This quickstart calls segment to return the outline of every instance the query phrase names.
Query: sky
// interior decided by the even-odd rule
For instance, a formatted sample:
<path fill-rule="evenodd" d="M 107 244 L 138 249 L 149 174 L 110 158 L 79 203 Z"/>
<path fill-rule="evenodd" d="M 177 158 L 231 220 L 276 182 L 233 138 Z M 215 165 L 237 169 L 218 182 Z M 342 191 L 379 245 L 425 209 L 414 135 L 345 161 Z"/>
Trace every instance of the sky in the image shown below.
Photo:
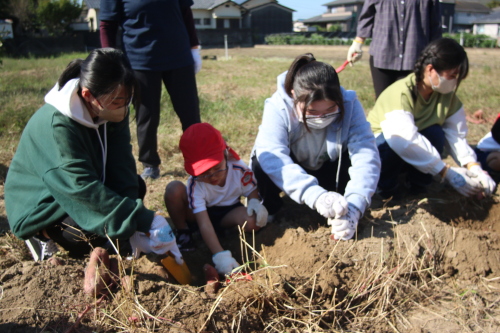
<path fill-rule="evenodd" d="M 296 12 L 293 13 L 293 20 L 302 19 L 307 19 L 322 14 L 326 11 L 327 7 L 322 5 L 334 0 L 278 0 L 278 3 L 284 6 L 295 10 Z"/>

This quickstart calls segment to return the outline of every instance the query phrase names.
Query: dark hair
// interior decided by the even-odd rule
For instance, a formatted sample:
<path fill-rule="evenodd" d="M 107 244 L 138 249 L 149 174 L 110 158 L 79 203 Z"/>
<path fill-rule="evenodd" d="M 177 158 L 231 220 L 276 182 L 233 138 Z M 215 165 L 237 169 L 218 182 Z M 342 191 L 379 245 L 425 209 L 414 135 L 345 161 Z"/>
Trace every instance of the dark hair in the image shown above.
<path fill-rule="evenodd" d="M 294 104 L 295 106 L 299 103 L 303 103 L 305 110 L 312 102 L 323 100 L 329 100 L 334 102 L 338 105 L 340 113 L 339 120 L 340 122 L 344 115 L 344 104 L 338 76 L 335 70 L 331 65 L 317 61 L 311 53 L 307 53 L 298 56 L 291 65 L 286 76 L 284 87 L 288 95 L 292 98 L 292 88 L 295 94 Z M 309 131 L 304 112 L 302 116 L 304 124 Z"/>
<path fill-rule="evenodd" d="M 416 87 L 423 81 L 425 68 L 427 65 L 431 64 L 437 72 L 459 68 L 459 72 L 457 82 L 457 89 L 462 80 L 466 78 L 468 74 L 469 66 L 467 54 L 462 46 L 454 40 L 450 38 L 441 38 L 431 42 L 422 52 L 415 65 L 414 71 L 416 79 Z"/>
<path fill-rule="evenodd" d="M 85 60 L 81 59 L 76 59 L 70 62 L 59 78 L 58 82 L 60 89 L 70 80 L 76 78 L 80 79 L 80 92 L 83 87 L 87 87 L 95 98 L 112 93 L 120 84 L 124 87 L 127 93 L 128 99 L 132 97 L 136 98 L 138 93 L 137 82 L 130 64 L 123 52 L 117 49 L 109 48 L 102 48 L 91 51 Z"/>

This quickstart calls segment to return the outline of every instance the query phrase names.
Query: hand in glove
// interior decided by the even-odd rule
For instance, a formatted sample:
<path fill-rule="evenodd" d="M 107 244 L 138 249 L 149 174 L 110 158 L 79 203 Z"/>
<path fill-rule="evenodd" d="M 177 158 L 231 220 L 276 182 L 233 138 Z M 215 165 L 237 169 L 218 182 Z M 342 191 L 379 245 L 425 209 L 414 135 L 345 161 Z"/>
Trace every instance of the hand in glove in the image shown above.
<path fill-rule="evenodd" d="M 130 239 L 130 243 L 132 248 L 134 258 L 139 258 L 141 253 L 148 253 L 152 252 L 150 244 L 150 240 L 148 236 L 144 233 L 140 232 L 135 232 Z"/>
<path fill-rule="evenodd" d="M 201 70 L 202 66 L 202 61 L 200 53 L 200 48 L 195 48 L 197 49 L 191 49 L 192 56 L 194 61 L 194 66 L 195 74 L 196 74 Z"/>
<path fill-rule="evenodd" d="M 212 259 L 219 274 L 221 274 L 228 275 L 232 273 L 233 269 L 234 269 L 240 266 L 237 261 L 233 258 L 231 253 L 229 250 L 225 250 L 217 253 L 212 256 Z"/>
<path fill-rule="evenodd" d="M 444 177 L 453 188 L 458 192 L 464 196 L 469 197 L 473 196 L 481 191 L 482 187 L 476 175 L 464 168 L 456 167 L 449 167 L 444 176 Z"/>
<path fill-rule="evenodd" d="M 470 167 L 469 171 L 474 174 L 481 185 L 483 189 L 486 196 L 491 196 L 495 188 L 496 184 L 486 171 L 483 170 L 480 165 L 475 165 L 471 167 Z"/>
<path fill-rule="evenodd" d="M 361 59 L 362 55 L 362 43 L 359 42 L 354 39 L 352 44 L 348 51 L 347 58 L 347 59 L 351 64 L 351 65 L 355 62 Z"/>
<path fill-rule="evenodd" d="M 331 232 L 335 240 L 347 240 L 351 239 L 354 235 L 356 231 L 359 220 L 361 216 L 361 213 L 358 208 L 351 204 L 349 204 L 347 214 L 339 218 L 333 219 L 328 219 L 328 223 L 332 228 Z"/>
<path fill-rule="evenodd" d="M 318 212 L 318 213 L 327 218 L 338 218 L 346 214 L 348 210 L 348 204 L 344 197 L 340 194 L 335 192 L 326 192 L 319 196 L 315 203 L 315 208 Z"/>
<path fill-rule="evenodd" d="M 256 216 L 256 225 L 260 227 L 264 227 L 267 223 L 268 213 L 267 209 L 262 205 L 258 199 L 253 198 L 248 201 L 247 208 L 247 213 L 250 217 L 254 212 Z"/>
<path fill-rule="evenodd" d="M 173 232 L 170 226 L 164 217 L 160 215 L 156 215 L 153 220 L 149 234 L 151 251 L 157 254 L 164 254 L 170 252 L 175 258 L 178 264 L 183 264 L 183 259 L 179 249 L 176 243 L 176 240 Z"/>

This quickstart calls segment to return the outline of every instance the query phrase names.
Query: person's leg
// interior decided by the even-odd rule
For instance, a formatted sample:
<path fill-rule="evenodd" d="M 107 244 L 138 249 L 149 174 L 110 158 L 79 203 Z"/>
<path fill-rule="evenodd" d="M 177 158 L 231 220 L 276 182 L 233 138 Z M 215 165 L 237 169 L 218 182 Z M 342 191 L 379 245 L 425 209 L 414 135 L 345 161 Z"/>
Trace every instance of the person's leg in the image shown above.
<path fill-rule="evenodd" d="M 257 181 L 260 196 L 263 200 L 263 204 L 268 211 L 269 215 L 273 215 L 277 213 L 283 205 L 283 202 L 280 196 L 281 191 L 261 168 L 260 164 L 255 155 L 252 158 L 252 170 Z"/>
<path fill-rule="evenodd" d="M 64 249 L 69 252 L 70 257 L 81 258 L 90 253 L 92 249 L 99 246 L 103 246 L 108 242 L 108 238 L 100 237 L 93 233 L 84 230 L 79 226 L 76 223 L 73 219 L 68 216 L 62 222 L 45 229 L 46 233 L 50 239 L 54 241 Z"/>
<path fill-rule="evenodd" d="M 43 230 L 43 235 L 58 244 L 71 254 L 69 256 L 76 257 L 82 257 L 90 253 L 94 247 L 104 246 L 108 243 L 109 239 L 84 230 L 71 218 L 69 216 L 63 220 L 63 221 Z M 147 191 L 145 181 L 138 175 L 137 175 L 139 187 L 138 190 L 138 198 L 144 200 Z M 118 245 L 120 250 L 125 252 L 131 250 L 127 240 L 120 240 Z"/>
<path fill-rule="evenodd" d="M 319 185 L 329 191 L 334 191 L 339 193 L 344 194 L 347 184 L 350 179 L 348 171 L 351 166 L 348 150 L 342 153 L 340 170 L 338 170 L 338 166 L 339 160 L 333 161 L 325 162 L 321 168 L 317 170 L 307 170 L 307 172 L 318 179 Z M 337 183 L 337 171 L 339 171 L 339 175 L 338 184 Z"/>
<path fill-rule="evenodd" d="M 136 70 L 134 72 L 140 87 L 140 105 L 135 105 L 136 115 L 137 131 L 138 147 L 139 145 L 138 159 L 146 167 L 158 167 L 161 162 L 158 152 L 157 145 L 157 130 L 159 125 L 160 117 L 161 80 L 161 72 L 147 71 L 140 71 Z"/>
<path fill-rule="evenodd" d="M 164 200 L 167 211 L 168 212 L 172 222 L 177 229 L 188 229 L 188 221 L 192 222 L 196 221 L 194 215 L 188 207 L 188 200 L 187 196 L 186 187 L 183 182 L 177 181 L 173 181 L 168 184 L 165 190 L 164 195 Z"/>
<path fill-rule="evenodd" d="M 425 191 L 425 187 L 431 184 L 433 180 L 433 176 L 430 174 L 425 174 L 421 172 L 412 166 L 407 165 L 408 174 L 407 179 L 411 186 L 410 190 L 415 193 L 420 193 Z M 444 150 L 445 140 L 445 135 L 443 130 L 441 126 L 436 124 L 422 130 L 418 132 L 428 139 L 431 144 L 435 147 L 439 154 L 442 154 Z"/>
<path fill-rule="evenodd" d="M 381 69 L 374 66 L 373 56 L 370 56 L 370 67 L 376 98 L 377 99 L 384 90 L 389 86 L 396 81 L 409 75 L 413 71 L 400 71 Z"/>
<path fill-rule="evenodd" d="M 221 227 L 226 228 L 237 226 L 244 227 L 245 232 L 257 231 L 261 228 L 256 225 L 255 215 L 249 216 L 247 213 L 247 208 L 243 206 L 239 206 L 231 210 L 222 218 L 220 223 Z"/>
<path fill-rule="evenodd" d="M 393 151 L 386 141 L 384 135 L 380 134 L 376 139 L 376 143 L 378 148 L 381 161 L 381 169 L 380 178 L 378 184 L 378 194 L 383 198 L 388 198 L 397 196 L 398 190 L 398 180 L 401 172 L 406 163 L 401 159 L 397 153 Z"/>
<path fill-rule="evenodd" d="M 201 122 L 200 116 L 199 101 L 195 74 L 192 65 L 164 72 L 162 77 L 166 88 L 170 96 L 174 110 L 181 121 L 183 131 L 185 131 L 190 125 Z"/>
<path fill-rule="evenodd" d="M 193 238 L 192 232 L 189 227 L 189 223 L 195 223 L 195 216 L 189 208 L 186 187 L 181 181 L 173 181 L 168 184 L 164 193 L 164 202 L 168 213 L 172 222 L 177 230 L 176 231 L 176 237 L 178 246 L 181 251 L 193 251 L 196 247 Z"/>

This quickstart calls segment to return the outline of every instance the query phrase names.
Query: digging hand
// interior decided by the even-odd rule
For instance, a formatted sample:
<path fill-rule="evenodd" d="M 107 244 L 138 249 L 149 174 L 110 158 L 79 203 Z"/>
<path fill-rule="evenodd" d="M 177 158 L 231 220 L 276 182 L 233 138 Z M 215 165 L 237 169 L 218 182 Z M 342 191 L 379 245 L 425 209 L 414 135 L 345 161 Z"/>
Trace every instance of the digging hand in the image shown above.
<path fill-rule="evenodd" d="M 225 250 L 217 253 L 212 256 L 212 259 L 219 274 L 222 274 L 227 275 L 231 274 L 234 269 L 239 267 L 240 266 L 237 261 L 233 258 L 231 253 L 229 250 Z"/>
<path fill-rule="evenodd" d="M 139 258 L 141 253 L 148 253 L 152 252 L 150 244 L 150 240 L 149 238 L 145 233 L 141 232 L 135 232 L 129 240 L 132 248 L 134 258 Z"/>
<path fill-rule="evenodd" d="M 175 237 L 173 232 L 170 226 L 164 217 L 160 215 L 155 215 L 150 231 L 149 230 L 150 236 L 149 235 L 151 251 L 157 254 L 164 254 L 170 251 L 175 258 L 178 264 L 183 264 L 183 259 L 180 251 L 177 245 Z"/>
<path fill-rule="evenodd" d="M 362 52 L 363 54 L 362 47 L 363 43 L 354 39 L 352 44 L 348 51 L 347 55 L 347 59 L 351 65 L 362 58 Z"/>
<path fill-rule="evenodd" d="M 344 197 L 340 194 L 335 192 L 326 192 L 319 196 L 315 203 L 315 208 L 318 212 L 318 213 L 327 218 L 338 218 L 346 214 L 348 210 L 348 204 Z"/>
<path fill-rule="evenodd" d="M 256 225 L 260 227 L 265 227 L 267 223 L 268 213 L 267 209 L 262 205 L 258 199 L 253 198 L 248 201 L 247 208 L 247 213 L 250 217 L 254 212 L 256 216 Z"/>
<path fill-rule="evenodd" d="M 473 165 L 473 166 L 469 168 L 469 171 L 474 174 L 481 185 L 486 196 L 491 196 L 496 186 L 495 182 L 486 171 L 483 170 L 480 165 Z"/>
<path fill-rule="evenodd" d="M 361 213 L 358 208 L 351 204 L 349 204 L 347 214 L 339 218 L 335 219 L 328 219 L 328 223 L 332 228 L 331 232 L 335 240 L 347 240 L 351 239 L 354 235 L 356 231 L 359 220 L 361 216 Z"/>
<path fill-rule="evenodd" d="M 458 192 L 464 196 L 471 197 L 479 193 L 483 189 L 476 175 L 464 168 L 456 167 L 449 167 L 444 176 L 444 179 Z"/>

